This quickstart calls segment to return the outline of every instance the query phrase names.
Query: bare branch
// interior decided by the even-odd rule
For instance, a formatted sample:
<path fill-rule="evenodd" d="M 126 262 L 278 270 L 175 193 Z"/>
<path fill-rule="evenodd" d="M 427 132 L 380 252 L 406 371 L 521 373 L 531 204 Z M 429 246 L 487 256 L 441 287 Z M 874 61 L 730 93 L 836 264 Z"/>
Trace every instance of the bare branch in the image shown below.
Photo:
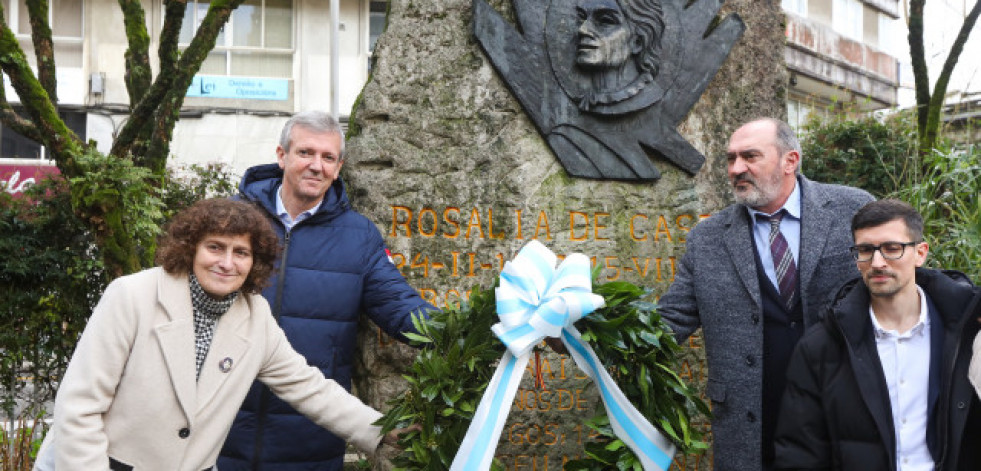
<path fill-rule="evenodd" d="M 981 0 L 976 0 L 971 10 L 966 16 L 954 41 L 931 93 L 929 75 L 927 69 L 923 36 L 923 20 L 925 0 L 911 0 L 909 15 L 909 41 L 911 49 L 911 57 L 914 75 L 917 105 L 917 127 L 919 134 L 919 153 L 926 153 L 932 150 L 939 136 L 942 110 L 951 76 L 965 45 L 981 14 Z"/>
<path fill-rule="evenodd" d="M 917 123 L 921 137 L 926 128 L 930 96 L 928 67 L 926 60 L 924 44 L 924 10 L 925 0 L 911 0 L 909 10 L 908 40 L 911 53 L 911 64 L 913 69 L 917 107 Z"/>
<path fill-rule="evenodd" d="M 161 170 L 165 165 L 169 146 L 169 142 L 188 88 L 210 51 L 214 48 L 217 37 L 233 12 L 244 0 L 214 0 L 211 4 L 194 37 L 189 45 L 180 56 L 173 74 L 160 74 L 154 82 L 150 92 L 138 106 L 117 139 L 110 153 L 120 155 L 131 151 L 137 143 L 137 139 L 145 131 L 144 126 L 152 125 L 152 132 L 147 154 L 140 159 L 153 170 Z M 152 98 L 152 103 L 147 101 Z"/>
<path fill-rule="evenodd" d="M 938 138 L 940 130 L 942 108 L 945 100 L 948 86 L 953 70 L 959 59 L 965 44 L 981 13 L 981 0 L 975 3 L 970 13 L 966 16 L 959 32 L 948 54 L 934 87 L 933 93 L 929 103 L 926 125 L 922 132 L 920 140 L 920 151 L 924 152 L 932 149 Z"/>
<path fill-rule="evenodd" d="M 229 18 L 233 10 L 241 4 L 244 0 L 214 0 L 211 4 L 194 37 L 188 47 L 181 55 L 173 84 L 167 97 L 160 106 L 155 115 L 154 128 L 146 158 L 151 164 L 151 168 L 164 167 L 173 131 L 188 88 L 206 58 L 215 45 L 216 39 Z"/>
<path fill-rule="evenodd" d="M 120 131 L 109 153 L 121 158 L 134 153 L 138 141 L 148 139 L 153 125 L 153 116 L 159 105 L 167 94 L 175 75 L 178 71 L 177 64 L 180 54 L 178 44 L 180 28 L 185 16 L 186 3 L 179 0 L 166 0 L 164 24 L 161 35 L 158 53 L 161 71 L 151 85 L 147 93 L 138 101 L 131 103 L 132 112 L 130 118 Z"/>
<path fill-rule="evenodd" d="M 209 53 L 214 49 L 217 37 L 227 22 L 233 10 L 237 8 L 245 0 L 214 0 L 199 27 L 197 32 L 189 45 L 181 56 L 178 69 L 181 73 L 178 78 L 186 82 L 181 90 L 182 96 Z"/>
<path fill-rule="evenodd" d="M 33 46 L 37 63 L 39 81 L 53 104 L 57 105 L 58 100 L 56 92 L 56 73 L 52 34 L 48 21 L 49 9 L 49 0 L 26 0 L 26 4 L 30 21 Z"/>
<path fill-rule="evenodd" d="M 178 47 L 180 30 L 186 13 L 186 2 L 177 0 L 165 0 L 165 16 L 163 25 L 160 36 L 160 42 L 158 53 L 162 71 L 176 72 L 177 63 L 180 58 L 180 52 Z"/>
<path fill-rule="evenodd" d="M 954 68 L 957 63 L 965 45 L 981 13 L 981 0 L 978 0 L 965 18 L 948 54 L 940 74 L 934 88 L 933 96 L 935 101 L 937 96 L 942 97 L 946 95 L 947 87 Z"/>
<path fill-rule="evenodd" d="M 132 110 L 148 91 L 152 80 L 152 71 L 149 59 L 149 47 L 150 39 L 146 28 L 145 13 L 139 0 L 118 0 L 123 16 L 128 46 L 125 56 L 126 73 L 125 80 L 130 101 L 130 109 Z"/>
<path fill-rule="evenodd" d="M 5 100 L 0 106 L 0 120 L 5 125 L 23 136 L 36 142 L 42 142 L 42 136 L 39 130 L 33 124 L 33 123 L 17 114 Z"/>
<path fill-rule="evenodd" d="M 160 102 L 166 95 L 172 80 L 171 74 L 159 74 L 147 92 L 132 111 L 128 119 L 115 140 L 109 153 L 118 157 L 126 157 L 130 152 L 136 139 L 140 135 L 141 131 L 151 120 L 154 111 Z"/>

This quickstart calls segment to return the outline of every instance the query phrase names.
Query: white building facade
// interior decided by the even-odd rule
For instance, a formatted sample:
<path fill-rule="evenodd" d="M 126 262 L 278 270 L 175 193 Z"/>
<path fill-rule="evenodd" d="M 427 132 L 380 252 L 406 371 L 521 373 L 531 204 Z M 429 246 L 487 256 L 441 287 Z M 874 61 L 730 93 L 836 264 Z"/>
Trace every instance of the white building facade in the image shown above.
<path fill-rule="evenodd" d="M 924 4 L 924 49 L 931 84 L 935 83 L 964 21 L 975 1 L 966 0 L 930 0 Z M 948 83 L 946 102 L 954 106 L 959 103 L 963 103 L 964 107 L 977 109 L 976 103 L 981 99 L 981 26 L 976 26 L 966 42 Z M 900 50 L 900 77 L 899 106 L 904 107 L 916 106 L 915 86 L 908 44 L 904 37 L 898 46 Z M 907 12 L 902 11 L 902 23 L 907 21 Z M 952 116 L 951 119 L 962 119 L 962 116 Z"/>
<path fill-rule="evenodd" d="M 893 107 L 897 104 L 897 91 L 899 84 L 899 64 L 897 57 L 904 53 L 905 26 L 900 19 L 901 7 L 899 0 L 781 0 L 787 17 L 785 57 L 789 74 L 788 101 L 788 121 L 795 126 L 802 124 L 810 113 L 821 113 L 848 105 L 864 111 Z"/>
<path fill-rule="evenodd" d="M 331 96 L 337 95 L 341 119 L 346 119 L 368 76 L 371 47 L 384 25 L 386 2 L 367 0 L 339 0 L 338 57 L 338 83 L 331 83 L 330 0 L 247 0 L 235 10 L 189 90 L 171 146 L 173 164 L 220 162 L 229 166 L 238 175 L 251 165 L 274 162 L 279 133 L 286 118 L 295 112 L 312 109 L 331 110 Z M 115 135 L 127 119 L 129 102 L 125 82 L 124 54 L 127 48 L 122 14 L 117 0 L 51 0 L 51 16 L 57 68 L 59 108 L 68 125 L 85 140 L 94 140 L 101 151 L 108 151 Z M 3 127 L 0 131 L 0 164 L 45 159 L 44 148 Z M 2 0 L 7 20 L 33 63 L 30 29 L 24 0 Z M 151 44 L 151 60 L 155 62 L 163 16 L 162 0 L 143 1 Z M 210 5 L 205 1 L 189 0 L 179 42 L 186 46 Z M 17 96 L 7 82 L 5 86 L 8 98 L 16 108 Z"/>
<path fill-rule="evenodd" d="M 367 78 L 372 46 L 385 24 L 386 0 L 339 0 L 338 69 L 336 84 L 331 82 L 330 0 L 246 0 L 233 14 L 188 93 L 171 145 L 172 164 L 221 162 L 238 174 L 255 164 L 272 162 L 280 128 L 288 115 L 302 110 L 336 108 L 345 121 Z M 901 25 L 899 0 L 781 0 L 787 14 L 785 54 L 789 73 L 788 114 L 794 126 L 804 121 L 808 113 L 843 103 L 857 103 L 866 110 L 895 106 L 899 79 L 898 55 L 904 46 L 894 44 Z M 51 17 L 56 51 L 59 107 L 68 125 L 85 140 L 94 140 L 106 152 L 127 117 L 128 96 L 124 80 L 124 54 L 127 48 L 122 15 L 117 0 L 51 0 Z M 42 147 L 0 126 L 0 165 L 45 158 Z M 2 0 L 7 19 L 32 61 L 29 24 L 24 0 Z M 151 42 L 151 61 L 155 59 L 163 17 L 163 0 L 143 0 Z M 207 10 L 207 0 L 188 0 L 181 42 L 186 45 Z M 7 83 L 7 98 L 16 103 L 16 95 Z M 330 103 L 336 92 L 337 104 Z"/>

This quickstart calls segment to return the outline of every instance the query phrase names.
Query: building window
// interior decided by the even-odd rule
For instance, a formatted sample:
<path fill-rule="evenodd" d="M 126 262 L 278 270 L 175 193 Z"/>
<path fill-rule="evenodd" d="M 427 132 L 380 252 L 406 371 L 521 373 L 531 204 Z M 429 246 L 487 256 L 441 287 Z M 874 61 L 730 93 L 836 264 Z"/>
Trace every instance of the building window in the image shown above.
<path fill-rule="evenodd" d="M 782 0 L 781 4 L 784 11 L 795 14 L 798 16 L 807 18 L 808 14 L 808 0 Z"/>
<path fill-rule="evenodd" d="M 293 70 L 293 11 L 292 0 L 246 0 L 232 12 L 228 22 L 218 36 L 215 47 L 202 65 L 199 73 L 207 75 L 220 75 L 283 78 L 291 78 Z M 182 46 L 187 47 L 209 8 L 209 2 L 189 0 L 179 39 Z"/>
<path fill-rule="evenodd" d="M 879 18 L 880 14 L 867 6 L 864 6 L 864 15 L 863 38 L 864 42 L 870 46 L 877 47 L 880 45 L 880 25 Z"/>
<path fill-rule="evenodd" d="M 0 126 L 0 158 L 33 159 L 47 159 L 44 146 L 18 133 L 12 129 L 4 126 Z M 82 141 L 86 141 L 86 112 L 68 111 L 59 111 L 59 115 L 70 130 L 74 131 Z"/>
<path fill-rule="evenodd" d="M 823 107 L 816 103 L 816 99 L 812 97 L 804 98 L 800 95 L 796 95 L 787 99 L 787 112 L 788 116 L 787 123 L 797 132 L 802 134 L 805 130 L 805 126 L 809 120 L 815 117 L 826 117 L 828 113 L 826 111 L 828 107 Z"/>
<path fill-rule="evenodd" d="M 861 42 L 863 38 L 864 21 L 863 16 L 864 5 L 858 0 L 834 0 L 832 8 L 832 28 L 840 34 L 850 39 Z"/>
<path fill-rule="evenodd" d="M 802 127 L 806 120 L 807 111 L 803 104 L 793 99 L 787 99 L 787 122 L 795 131 L 800 132 Z"/>
<path fill-rule="evenodd" d="M 371 1 L 369 8 L 369 53 L 373 52 L 377 40 L 385 29 L 388 2 L 384 1 Z"/>
<path fill-rule="evenodd" d="M 83 0 L 50 0 L 48 21 L 52 31 L 56 64 L 60 67 L 82 68 L 83 20 Z M 28 11 L 25 0 L 2 0 L 2 5 L 10 28 L 17 38 L 31 65 L 36 68 L 36 57 L 33 51 L 33 44 L 31 40 L 31 29 Z"/>
<path fill-rule="evenodd" d="M 905 26 L 899 19 L 895 19 L 887 15 L 877 14 L 878 28 L 878 46 L 882 51 L 894 57 L 899 57 L 908 56 L 908 43 L 904 41 L 897 41 L 896 38 L 905 38 Z"/>
<path fill-rule="evenodd" d="M 810 0 L 808 3 L 808 18 L 821 24 L 830 26 L 832 22 L 832 0 Z"/>
<path fill-rule="evenodd" d="M 386 25 L 388 4 L 387 0 L 369 0 L 368 25 L 368 49 L 367 72 L 370 76 L 374 64 L 373 53 L 377 40 L 384 31 Z"/>

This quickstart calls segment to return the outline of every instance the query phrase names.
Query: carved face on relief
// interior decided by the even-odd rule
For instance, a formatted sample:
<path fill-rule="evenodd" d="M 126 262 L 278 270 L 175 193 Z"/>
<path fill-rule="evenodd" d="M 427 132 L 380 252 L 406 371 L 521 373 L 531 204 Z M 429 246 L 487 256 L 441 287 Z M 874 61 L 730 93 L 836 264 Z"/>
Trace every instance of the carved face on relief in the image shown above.
<path fill-rule="evenodd" d="M 570 176 L 605 180 L 654 181 L 661 176 L 655 163 L 659 158 L 672 162 L 693 176 L 703 165 L 706 158 L 675 129 L 705 90 L 745 27 L 736 14 L 720 15 L 721 1 L 671 0 L 523 0 L 512 12 L 516 18 L 504 18 L 488 0 L 473 0 L 473 29 L 478 42 Z"/>
<path fill-rule="evenodd" d="M 585 68 L 619 68 L 641 49 L 641 44 L 632 32 L 626 14 L 615 0 L 583 0 L 576 9 L 579 24 L 576 63 Z"/>

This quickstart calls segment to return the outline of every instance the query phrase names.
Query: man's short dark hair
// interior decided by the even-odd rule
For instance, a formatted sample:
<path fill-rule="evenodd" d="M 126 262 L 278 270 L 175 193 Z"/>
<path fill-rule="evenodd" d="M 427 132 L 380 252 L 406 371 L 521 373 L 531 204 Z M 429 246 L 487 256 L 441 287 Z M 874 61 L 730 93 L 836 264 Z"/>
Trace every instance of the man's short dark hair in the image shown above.
<path fill-rule="evenodd" d="M 166 232 L 162 237 L 156 253 L 156 261 L 168 273 L 174 275 L 186 275 L 191 273 L 198 244 L 208 235 L 230 236 L 249 235 L 253 260 L 252 268 L 240 290 L 245 293 L 258 293 L 267 283 L 273 271 L 274 263 L 279 251 L 279 240 L 267 219 L 260 210 L 250 203 L 222 198 L 216 198 L 198 202 L 174 216 L 167 226 Z"/>
<path fill-rule="evenodd" d="M 924 225 L 922 216 L 910 205 L 903 201 L 895 199 L 884 199 L 871 202 L 862 207 L 853 217 L 851 227 L 853 238 L 857 230 L 879 226 L 898 219 L 904 220 L 911 241 L 918 242 L 923 240 Z"/>

